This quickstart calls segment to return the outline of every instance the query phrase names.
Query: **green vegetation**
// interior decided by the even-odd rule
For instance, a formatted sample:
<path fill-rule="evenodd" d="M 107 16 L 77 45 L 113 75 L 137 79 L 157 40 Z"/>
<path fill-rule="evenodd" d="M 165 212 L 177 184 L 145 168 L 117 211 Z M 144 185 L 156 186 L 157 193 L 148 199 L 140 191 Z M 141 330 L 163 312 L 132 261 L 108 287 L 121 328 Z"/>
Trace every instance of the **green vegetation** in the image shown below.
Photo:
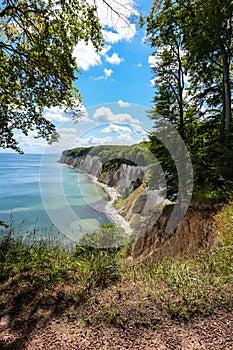
<path fill-rule="evenodd" d="M 139 186 L 138 188 L 133 191 L 133 192 L 126 196 L 124 195 L 119 196 L 114 202 L 113 204 L 114 208 L 118 210 L 119 209 L 123 210 L 125 209 L 134 203 L 134 202 L 138 197 L 144 190 L 143 186 Z"/>
<path fill-rule="evenodd" d="M 178 259 L 175 261 L 163 261 L 159 263 L 146 266 L 142 264 L 141 270 L 137 268 L 133 270 L 135 280 L 143 280 L 149 287 L 151 297 L 161 298 L 167 305 L 169 311 L 173 317 L 179 317 L 188 318 L 196 313 L 208 314 L 214 311 L 216 307 L 226 304 L 232 304 L 233 278 L 233 263 L 232 259 L 233 249 L 233 206 L 232 204 L 225 207 L 216 217 L 216 239 L 215 246 L 202 255 L 192 259 Z"/>
<path fill-rule="evenodd" d="M 135 325 L 146 324 L 151 325 L 155 320 L 155 315 L 146 313 L 151 309 L 152 305 L 169 313 L 172 318 L 182 318 L 187 319 L 197 314 L 207 315 L 223 305 L 232 305 L 233 275 L 233 264 L 232 260 L 233 248 L 233 205 L 228 205 L 216 216 L 216 240 L 214 246 L 195 258 L 178 258 L 173 261 L 125 263 L 125 253 L 130 250 L 130 245 L 122 248 L 111 248 L 107 249 L 82 246 L 77 246 L 74 250 L 66 251 L 56 246 L 50 247 L 43 244 L 24 244 L 19 240 L 15 241 L 10 235 L 1 238 L 0 251 L 1 299 L 8 303 L 16 301 L 24 305 L 41 300 L 38 307 L 48 308 L 49 304 L 44 305 L 42 301 L 47 297 L 50 301 L 58 297 L 66 303 L 66 313 L 70 313 L 70 307 L 86 300 L 97 310 L 96 314 L 89 316 L 87 307 L 83 317 L 92 321 L 101 319 L 119 326 L 130 319 Z M 85 237 L 86 242 L 91 237 Z M 122 304 L 122 297 L 124 301 L 124 308 Z"/>
<path fill-rule="evenodd" d="M 90 247 L 95 251 L 96 247 L 97 248 L 105 250 L 106 246 L 108 248 L 108 252 L 117 253 L 119 250 L 118 246 L 119 247 L 125 246 L 126 244 L 130 242 L 130 236 L 126 235 L 123 228 L 115 226 L 114 224 L 110 223 L 111 224 L 102 225 L 101 229 L 97 232 L 89 233 L 85 234 L 80 240 L 79 244 L 82 246 L 86 247 Z"/>
<path fill-rule="evenodd" d="M 53 291 L 58 290 L 66 296 L 74 301 L 81 297 L 85 297 L 91 289 L 100 286 L 105 286 L 117 280 L 120 276 L 120 272 L 119 267 L 116 262 L 116 254 L 114 250 L 104 250 L 100 248 L 93 249 L 89 247 L 85 247 L 77 246 L 76 249 L 69 251 L 55 245 L 48 246 L 48 244 L 42 243 L 24 243 L 19 239 L 14 239 L 9 235 L 1 238 L 0 247 L 0 275 L 2 284 L 8 280 L 12 280 L 12 294 L 16 297 L 22 295 L 26 303 L 28 297 L 31 301 L 38 293 L 50 294 Z"/>
<path fill-rule="evenodd" d="M 232 71 L 231 67 L 233 62 L 232 49 L 232 29 L 231 25 L 233 18 L 233 6 L 230 0 L 187 1 L 155 0 L 151 8 L 149 15 L 141 19 L 141 25 L 146 24 L 147 38 L 153 49 L 155 59 L 152 67 L 155 91 L 152 109 L 149 113 L 149 117 L 154 120 L 155 132 L 151 133 L 149 146 L 154 155 L 158 158 L 166 174 L 169 196 L 176 196 L 178 183 L 174 160 L 160 141 L 160 135 L 169 134 L 169 123 L 174 126 L 184 141 L 192 159 L 194 171 L 194 198 L 206 200 L 212 202 L 224 202 L 230 197 L 233 187 L 232 161 L 233 157 L 232 102 Z"/>
<path fill-rule="evenodd" d="M 220 306 L 233 305 L 233 203 L 224 206 L 222 211 L 216 216 L 216 239 L 214 245 L 195 258 L 186 257 L 160 261 L 132 261 L 126 256 L 131 246 L 127 245 L 121 230 L 111 225 L 105 227 L 97 233 L 85 235 L 75 249 L 67 250 L 55 245 L 49 246 L 41 242 L 27 243 L 14 238 L 10 230 L 0 239 L 0 252 L 1 306 L 17 305 L 19 309 L 32 303 L 45 311 L 54 299 L 66 303 L 67 308 L 89 302 L 88 308 L 81 314 L 86 323 L 102 320 L 120 327 L 130 319 L 134 325 L 156 325 L 155 312 L 149 313 L 151 309 L 164 310 L 173 318 L 188 319 L 194 315 L 208 315 Z M 155 87 L 154 105 L 148 116 L 154 120 L 155 132 L 150 134 L 150 141 L 131 146 L 101 146 L 68 150 L 63 154 L 74 157 L 87 155 L 98 156 L 104 165 L 102 171 L 108 171 L 127 161 L 142 166 L 154 164 L 148 173 L 145 185 L 150 184 L 156 174 L 162 172 L 155 163 L 155 157 L 161 166 L 166 178 L 168 197 L 174 199 L 177 195 L 179 179 L 174 159 L 161 141 L 164 135 L 170 138 L 166 123 L 174 125 L 189 150 L 194 170 L 194 200 L 225 203 L 232 196 L 233 172 L 233 143 L 231 105 L 232 71 L 232 34 L 233 6 L 231 0 L 183 1 L 162 0 L 154 2 L 149 15 L 143 19 L 147 26 L 148 40 L 154 49 L 158 59 L 153 67 Z M 23 11 L 24 18 L 18 16 L 19 7 L 13 4 L 12 8 L 1 9 L 0 15 L 3 37 L 8 39 L 9 48 L 4 47 L 0 53 L 2 60 L 2 88 L 6 93 L 2 99 L 1 146 L 19 150 L 12 130 L 19 127 L 26 135 L 33 126 L 38 130 L 38 134 L 52 141 L 56 136 L 54 126 L 42 117 L 43 107 L 60 106 L 65 102 L 69 108 L 75 106 L 73 97 L 80 97 L 72 85 L 75 66 L 71 53 L 77 38 L 91 39 L 97 48 L 101 46 L 102 39 L 99 33 L 100 27 L 95 15 L 95 8 L 84 3 L 81 7 L 81 17 L 76 17 L 75 3 L 70 0 L 70 17 L 63 9 L 64 1 L 58 2 L 58 13 L 53 13 L 54 8 L 45 6 L 46 2 L 39 2 L 39 10 L 33 2 L 20 1 L 19 6 L 31 6 L 29 11 Z M 118 198 L 114 205 L 118 209 L 125 209 L 142 191 L 142 185 L 129 195 Z M 23 28 L 31 22 L 32 17 L 37 37 L 32 39 L 28 31 L 24 42 L 25 31 L 8 23 L 8 19 L 22 21 Z M 64 19 L 71 25 L 70 38 L 64 34 Z M 16 48 L 23 49 L 22 59 L 12 54 Z M 54 64 L 53 56 L 58 57 L 58 66 Z M 119 242 L 123 245 L 123 249 L 115 248 Z M 106 241 L 109 248 L 102 248 Z M 8 109 L 13 103 L 16 108 Z M 62 81 L 58 80 L 62 71 Z M 46 55 L 41 57 L 41 51 Z"/>
<path fill-rule="evenodd" d="M 98 156 L 103 164 L 104 169 L 115 167 L 117 167 L 122 163 L 141 166 L 146 166 L 153 163 L 155 159 L 153 155 L 147 147 L 145 142 L 141 142 L 141 143 L 129 146 L 107 145 L 101 145 L 92 147 L 84 148 L 77 148 L 70 150 L 63 151 L 63 155 L 71 156 L 76 157 L 86 155 L 88 154 L 93 157 Z"/>
<path fill-rule="evenodd" d="M 1 86 L 0 135 L 0 146 L 4 148 L 11 148 L 20 152 L 17 140 L 14 136 L 15 129 L 20 129 L 26 136 L 30 130 L 37 130 L 37 137 L 42 137 L 51 142 L 58 138 L 55 127 L 52 123 L 43 116 L 44 109 L 56 106 L 64 108 L 76 117 L 80 114 L 81 95 L 78 90 L 74 87 L 73 82 L 76 78 L 76 74 L 79 70 L 73 55 L 74 49 L 80 40 L 91 41 L 96 49 L 101 49 L 103 42 L 96 6 L 92 5 L 85 1 L 68 0 L 66 1 L 22 0 L 20 1 L 2 1 L 0 7 L 0 35 L 1 39 L 0 52 L 0 78 Z"/>
<path fill-rule="evenodd" d="M 75 148 L 71 150 L 67 150 L 62 152 L 62 156 L 63 155 L 70 157 L 80 157 L 85 156 L 90 152 L 93 147 L 85 147 L 87 148 L 81 147 L 83 148 Z"/>
<path fill-rule="evenodd" d="M 104 163 L 102 167 L 102 172 L 100 173 L 103 173 L 111 171 L 113 169 L 117 169 L 123 164 L 131 165 L 132 166 L 136 166 L 136 164 L 132 161 L 122 158 L 116 158 L 111 160 L 110 160 Z"/>

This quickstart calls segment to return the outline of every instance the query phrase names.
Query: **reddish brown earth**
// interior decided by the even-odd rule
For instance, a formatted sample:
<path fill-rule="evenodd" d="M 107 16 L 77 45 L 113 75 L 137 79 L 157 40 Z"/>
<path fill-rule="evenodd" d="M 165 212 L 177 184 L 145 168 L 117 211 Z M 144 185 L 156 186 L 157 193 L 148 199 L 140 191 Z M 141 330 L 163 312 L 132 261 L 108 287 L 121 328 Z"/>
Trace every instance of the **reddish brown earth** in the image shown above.
<path fill-rule="evenodd" d="M 63 350 L 68 349 L 92 350 L 97 349 L 105 350 L 109 349 L 130 349 L 139 350 L 144 349 L 171 350 L 175 349 L 194 350 L 209 349 L 214 350 L 229 349 L 233 349 L 233 312 L 220 311 L 206 319 L 194 319 L 190 322 L 186 323 L 182 322 L 176 322 L 166 318 L 159 323 L 156 327 L 147 329 L 142 327 L 138 328 L 121 329 L 100 324 L 94 327 L 84 328 L 74 321 L 73 323 L 65 325 L 55 320 L 51 321 L 44 329 L 36 331 L 32 334 L 25 348 L 29 350 L 40 349 L 59 349 Z"/>
<path fill-rule="evenodd" d="M 146 311 L 147 312 L 138 323 L 132 321 L 131 316 L 127 319 L 113 320 L 106 322 L 102 319 L 102 312 L 99 305 L 86 305 L 77 309 L 74 308 L 57 313 L 56 307 L 59 309 L 59 305 L 46 312 L 38 309 L 34 315 L 35 309 L 31 307 L 13 315 L 8 313 L 1 317 L 0 322 L 0 349 L 19 350 L 69 350 L 73 349 L 80 350 L 121 350 L 125 349 L 140 350 L 144 349 L 165 350 L 175 350 L 179 349 L 186 350 L 200 350 L 204 349 L 213 350 L 229 350 L 233 349 L 233 309 L 225 307 L 216 311 L 207 317 L 193 317 L 189 321 L 173 320 L 166 311 L 160 309 L 153 304 L 149 304 Z"/>
<path fill-rule="evenodd" d="M 189 320 L 173 319 L 165 302 L 160 302 L 146 291 L 146 285 L 127 280 L 123 278 L 119 285 L 111 285 L 105 288 L 93 290 L 88 295 L 77 297 L 77 302 L 69 301 L 65 295 L 58 291 L 49 291 L 41 294 L 35 290 L 33 296 L 30 288 L 20 295 L 16 290 L 14 298 L 10 282 L 0 285 L 0 350 L 6 350 L 122 350 L 126 349 L 139 350 L 233 350 L 233 299 L 226 304 L 219 304 L 215 307 L 215 300 L 210 300 L 213 307 L 209 316 L 189 316 Z M 152 239 L 152 233 L 138 240 L 134 247 L 135 256 L 140 256 L 144 250 L 149 256 L 154 255 L 158 248 L 166 250 L 171 246 L 170 252 L 171 256 L 182 255 L 181 247 L 178 243 L 182 241 L 178 230 L 174 236 L 164 240 L 161 237 L 160 231 L 156 231 Z M 191 250 L 197 253 L 202 246 L 211 245 L 212 241 L 212 220 L 202 220 L 203 213 L 189 211 L 184 223 L 184 227 L 198 224 L 199 229 L 195 231 L 195 240 L 189 239 L 191 230 L 186 230 L 187 251 Z M 212 213 L 205 209 L 204 213 L 208 219 Z M 205 239 L 200 241 L 200 236 Z M 173 243 L 169 245 L 168 240 Z"/>

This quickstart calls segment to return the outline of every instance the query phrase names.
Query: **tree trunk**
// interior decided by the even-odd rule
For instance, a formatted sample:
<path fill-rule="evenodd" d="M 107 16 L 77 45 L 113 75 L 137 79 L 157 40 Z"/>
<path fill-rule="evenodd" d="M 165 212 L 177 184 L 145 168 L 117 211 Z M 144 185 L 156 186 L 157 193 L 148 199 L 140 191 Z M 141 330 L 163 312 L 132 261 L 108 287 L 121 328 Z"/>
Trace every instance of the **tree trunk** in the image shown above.
<path fill-rule="evenodd" d="M 226 104 L 225 101 L 225 88 L 224 79 L 222 76 L 222 103 L 221 120 L 221 136 L 220 138 L 222 143 L 224 143 L 225 135 L 225 118 L 226 114 L 225 109 Z"/>
<path fill-rule="evenodd" d="M 230 132 L 231 112 L 231 95 L 230 80 L 229 67 L 228 58 L 226 53 L 224 53 L 222 57 L 223 63 L 223 71 L 224 91 L 224 98 L 225 106 L 223 106 L 223 109 L 225 109 L 225 141 L 227 144 L 230 140 Z"/>
<path fill-rule="evenodd" d="M 180 117 L 179 125 L 179 129 L 180 135 L 183 140 L 185 140 L 184 124 L 184 116 L 183 105 L 182 101 L 180 101 L 179 112 L 179 119 Z"/>
<path fill-rule="evenodd" d="M 183 96 L 184 84 L 184 75 L 183 70 L 181 57 L 180 52 L 180 48 L 178 45 L 178 61 L 179 65 L 178 72 L 178 81 L 179 99 L 178 103 L 179 105 L 179 119 L 180 117 L 179 124 L 179 131 L 182 139 L 185 140 L 184 118 L 184 100 Z"/>

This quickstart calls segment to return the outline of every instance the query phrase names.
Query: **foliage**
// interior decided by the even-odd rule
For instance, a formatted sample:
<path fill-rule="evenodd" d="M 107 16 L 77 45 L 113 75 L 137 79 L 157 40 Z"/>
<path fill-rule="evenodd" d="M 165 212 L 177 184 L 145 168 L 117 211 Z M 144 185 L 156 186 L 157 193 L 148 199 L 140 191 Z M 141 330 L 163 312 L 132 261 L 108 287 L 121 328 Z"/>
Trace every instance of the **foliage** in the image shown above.
<path fill-rule="evenodd" d="M 136 166 L 136 165 L 133 161 L 122 158 L 117 158 L 110 160 L 104 163 L 102 167 L 102 173 L 108 172 L 112 170 L 113 169 L 117 169 L 123 164 L 131 165 L 132 166 Z"/>
<path fill-rule="evenodd" d="M 106 248 L 108 252 L 114 253 L 118 251 L 120 247 L 128 243 L 129 241 L 129 236 L 125 234 L 124 229 L 120 227 L 115 226 L 114 224 L 110 223 L 111 224 L 102 225 L 101 229 L 99 231 L 91 233 L 87 233 L 80 239 L 79 244 L 87 249 L 90 249 L 86 247 L 90 247 L 91 250 L 96 248 L 106 250 Z"/>
<path fill-rule="evenodd" d="M 0 77 L 1 87 L 0 100 L 1 104 L 0 117 L 0 131 L 1 135 L 0 146 L 4 148 L 11 148 L 20 151 L 14 132 L 16 128 L 26 135 L 34 129 L 36 137 L 42 137 L 51 142 L 58 138 L 54 124 L 44 118 L 43 113 L 46 108 L 57 106 L 65 109 L 74 115 L 78 116 L 81 97 L 77 89 L 72 85 L 76 77 L 75 73 L 78 69 L 73 53 L 73 49 L 82 38 L 87 42 L 91 40 L 95 48 L 99 49 L 102 45 L 101 27 L 96 12 L 96 7 L 83 0 L 78 1 L 70 0 L 65 1 L 59 0 L 40 1 L 30 0 L 19 0 L 15 1 L 3 0 L 0 6 Z"/>
<path fill-rule="evenodd" d="M 148 166 L 154 162 L 154 157 L 148 148 L 146 142 L 141 142 L 141 143 L 129 146 L 107 145 L 101 145 L 92 147 L 84 148 L 76 148 L 71 150 L 67 150 L 63 152 L 63 156 L 64 155 L 75 157 L 86 155 L 88 154 L 93 157 L 98 156 L 102 164 L 106 164 L 105 167 L 111 167 L 115 163 L 120 165 L 120 160 L 126 164 L 142 166 Z"/>
<path fill-rule="evenodd" d="M 225 134 L 225 138 L 229 138 L 231 115 L 231 103 L 232 73 L 230 67 L 232 63 L 232 39 L 233 7 L 230 0 L 218 1 L 220 0 L 209 0 L 204 2 L 200 0 L 191 1 L 189 0 L 179 0 L 175 1 L 167 0 L 162 1 L 154 1 L 150 13 L 146 18 L 148 40 L 157 53 L 162 46 L 163 48 L 163 53 L 160 58 L 159 69 L 158 73 L 160 82 L 164 81 L 158 90 L 158 97 L 155 98 L 156 108 L 159 108 L 156 98 L 162 99 L 163 95 L 168 104 L 169 99 L 177 100 L 179 109 L 183 110 L 184 96 L 188 101 L 191 107 L 191 100 L 197 108 L 198 117 L 203 115 L 203 105 L 205 109 L 204 114 L 208 112 L 208 108 L 215 108 L 220 114 L 222 121 L 222 127 L 221 132 Z M 183 95 L 185 82 L 188 89 L 186 96 Z M 182 127 L 180 133 L 183 138 Z M 178 84 L 172 84 L 176 80 Z M 173 119 L 167 114 L 171 121 Z M 161 109 L 165 112 L 164 108 Z"/>
<path fill-rule="evenodd" d="M 81 157 L 86 156 L 93 147 L 88 147 L 86 148 L 75 148 L 71 150 L 65 151 L 61 154 L 69 157 Z"/>
<path fill-rule="evenodd" d="M 153 83 L 155 90 L 155 95 L 153 101 L 155 103 L 153 113 L 151 116 L 154 120 L 153 114 L 155 114 L 155 120 L 158 114 L 172 123 L 176 125 L 182 138 L 185 139 L 185 125 L 184 127 L 185 112 L 187 108 L 187 103 L 185 99 L 185 73 L 186 69 L 185 65 L 186 59 L 183 44 L 183 35 L 181 30 L 179 27 L 179 21 L 175 7 L 172 1 L 166 0 L 161 10 L 154 6 L 147 18 L 147 28 L 148 40 L 156 50 L 153 55 L 153 62 L 151 65 L 154 75 Z"/>
<path fill-rule="evenodd" d="M 175 174 L 174 164 L 168 151 L 160 143 L 157 137 L 164 127 L 164 121 L 166 120 L 177 128 L 189 151 L 193 163 L 195 192 L 199 195 L 204 192 L 215 201 L 225 201 L 233 189 L 232 164 L 233 147 L 231 105 L 232 73 L 230 68 L 232 63 L 232 41 L 233 7 L 230 0 L 216 1 L 163 0 L 154 2 L 148 16 L 141 21 L 147 25 L 147 38 L 154 50 L 154 64 L 152 68 L 154 75 L 155 96 L 153 100 L 154 105 L 149 115 L 154 121 L 156 132 L 150 135 L 150 148 L 160 160 L 166 176 L 170 178 L 168 185 L 169 191 L 174 194 L 176 193 L 177 180 Z"/>
<path fill-rule="evenodd" d="M 206 193 L 206 199 L 212 202 L 225 202 L 231 195 L 233 188 L 233 184 L 232 169 L 233 165 L 232 160 L 232 146 L 223 144 L 219 136 L 220 121 L 216 118 L 211 118 L 194 124 L 190 126 L 191 130 L 186 134 L 192 133 L 187 145 L 192 159 L 194 172 L 194 187 L 195 191 L 194 196 L 197 199 L 201 199 L 200 194 Z"/>
<path fill-rule="evenodd" d="M 216 218 L 216 240 L 214 246 L 194 258 L 178 258 L 174 260 L 164 260 L 160 262 L 139 262 L 128 263 L 124 265 L 120 264 L 119 257 L 125 259 L 125 250 L 128 246 L 118 249 L 103 249 L 77 245 L 75 249 L 68 251 L 56 246 L 48 246 L 43 243 L 25 244 L 20 240 L 16 240 L 10 235 L 1 238 L 0 245 L 0 274 L 3 297 L 5 297 L 4 304 L 10 301 L 16 303 L 17 307 L 33 302 L 33 308 L 44 307 L 42 304 L 49 295 L 51 303 L 52 298 L 58 298 L 60 308 L 65 301 L 78 305 L 80 301 L 89 298 L 88 303 L 82 310 L 86 316 L 90 309 L 92 319 L 97 316 L 98 323 L 101 320 L 119 325 L 122 320 L 129 321 L 134 321 L 136 326 L 141 322 L 150 324 L 155 316 L 154 310 L 167 310 L 172 318 L 181 318 L 186 320 L 195 315 L 208 315 L 224 305 L 232 306 L 233 270 L 232 260 L 233 246 L 233 207 L 232 203 L 223 208 Z M 50 303 L 44 309 L 47 313 Z M 71 310 L 66 307 L 67 316 Z M 108 286 L 106 293 L 102 291 Z M 93 309 L 98 310 L 95 315 Z M 42 301 L 38 304 L 37 299 Z"/>
<path fill-rule="evenodd" d="M 144 184 L 151 189 L 159 189 L 163 188 L 165 184 L 164 174 L 162 170 L 161 165 L 161 164 L 157 162 L 153 164 L 152 164 L 146 172 L 145 177 L 143 181 Z"/>
<path fill-rule="evenodd" d="M 72 297 L 72 293 L 77 293 L 86 294 L 93 288 L 100 286 L 105 286 L 116 281 L 120 276 L 120 270 L 117 257 L 117 251 L 113 249 L 109 250 L 90 247 L 84 247 L 77 245 L 75 249 L 67 250 L 58 245 L 49 245 L 43 241 L 35 242 L 26 242 L 19 238 L 14 238 L 14 234 L 10 234 L 1 236 L 0 243 L 0 277 L 2 282 L 12 277 L 19 289 L 31 288 L 31 297 L 33 297 L 33 292 L 40 291 L 44 293 L 54 290 L 58 288 L 65 291 L 67 285 L 71 286 L 69 291 L 67 297 L 75 298 L 75 294 Z"/>
<path fill-rule="evenodd" d="M 196 314 L 208 315 L 216 310 L 216 308 L 223 304 L 232 305 L 233 269 L 232 253 L 233 253 L 233 207 L 232 203 L 223 208 L 217 216 L 215 220 L 216 224 L 216 241 L 213 248 L 192 259 L 188 257 L 182 259 L 178 258 L 174 260 L 164 260 L 160 262 L 142 262 L 132 266 L 131 271 L 128 271 L 127 279 L 132 280 L 137 286 L 141 286 L 142 292 L 147 293 L 147 298 L 167 309 L 172 318 L 179 318 L 188 319 Z"/>

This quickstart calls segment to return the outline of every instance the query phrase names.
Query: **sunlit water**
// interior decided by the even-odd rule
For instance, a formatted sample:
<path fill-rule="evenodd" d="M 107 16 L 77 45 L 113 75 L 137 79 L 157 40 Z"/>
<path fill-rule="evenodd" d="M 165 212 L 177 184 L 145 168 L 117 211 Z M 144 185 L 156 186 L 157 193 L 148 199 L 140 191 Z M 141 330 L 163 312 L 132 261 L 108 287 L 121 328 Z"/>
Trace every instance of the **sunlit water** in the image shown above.
<path fill-rule="evenodd" d="M 59 155 L 50 155 L 43 159 L 41 155 L 27 154 L 22 155 L 16 154 L 0 153 L 0 219 L 9 224 L 13 224 L 15 231 L 22 234 L 34 233 L 38 238 L 52 233 L 60 239 L 65 238 L 63 234 L 59 234 L 59 230 L 49 217 L 46 209 L 57 211 L 59 209 L 58 214 L 63 213 L 63 209 L 68 205 L 77 217 L 75 223 L 76 227 L 79 226 L 83 231 L 92 232 L 97 230 L 104 224 L 109 223 L 109 219 L 100 210 L 96 210 L 92 204 L 98 200 L 96 193 L 96 187 L 86 175 L 78 173 L 73 169 L 58 163 Z M 62 187 L 64 198 L 57 198 L 58 186 Z M 41 186 L 46 193 L 46 205 L 44 205 L 41 195 Z M 61 173 L 61 177 L 54 176 L 57 171 Z M 69 234 L 65 239 L 69 240 Z M 86 199 L 87 195 L 88 201 Z"/>

